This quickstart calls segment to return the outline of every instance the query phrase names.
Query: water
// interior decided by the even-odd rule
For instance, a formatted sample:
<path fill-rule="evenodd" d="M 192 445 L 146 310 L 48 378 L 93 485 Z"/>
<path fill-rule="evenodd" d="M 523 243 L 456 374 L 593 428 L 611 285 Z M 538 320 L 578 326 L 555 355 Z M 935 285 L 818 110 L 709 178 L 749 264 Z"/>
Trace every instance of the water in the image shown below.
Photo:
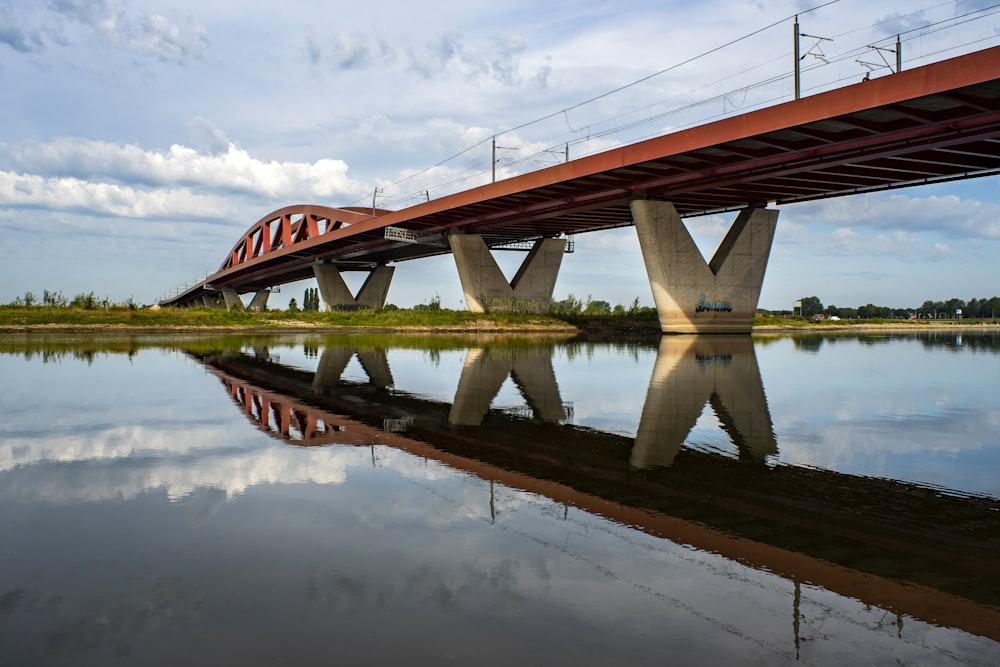
<path fill-rule="evenodd" d="M 396 664 L 804 664 L 994 665 L 1000 663 L 1000 334 L 952 333 L 921 336 L 674 337 L 623 344 L 533 341 L 501 336 L 472 338 L 379 336 L 0 337 L 0 665 Z"/>

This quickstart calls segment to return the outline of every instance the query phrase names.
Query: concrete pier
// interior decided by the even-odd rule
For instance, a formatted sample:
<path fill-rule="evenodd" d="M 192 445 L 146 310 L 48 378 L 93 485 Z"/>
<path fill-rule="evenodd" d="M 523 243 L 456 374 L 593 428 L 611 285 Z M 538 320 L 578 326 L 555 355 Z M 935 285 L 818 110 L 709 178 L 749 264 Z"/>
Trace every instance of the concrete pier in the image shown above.
<path fill-rule="evenodd" d="M 480 236 L 471 234 L 451 234 L 449 240 L 461 282 L 468 310 L 473 312 L 510 311 L 543 313 L 548 311 L 566 243 L 564 239 L 545 238 L 537 240 L 523 262 L 513 280 L 508 282 L 497 264 L 485 242 Z"/>
<path fill-rule="evenodd" d="M 243 310 L 245 306 L 238 293 L 232 289 L 223 289 L 221 292 L 224 300 L 225 308 L 228 310 Z"/>
<path fill-rule="evenodd" d="M 257 291 L 246 309 L 256 312 L 263 312 L 267 310 L 267 304 L 271 291 L 268 289 Z"/>
<path fill-rule="evenodd" d="M 633 200 L 630 205 L 662 330 L 666 333 L 749 333 L 753 322 L 777 221 L 778 211 L 758 208 L 748 208 L 741 211 L 710 262 L 706 263 L 673 205 L 664 201 Z"/>
<path fill-rule="evenodd" d="M 312 265 L 314 274 L 321 297 L 329 310 L 339 306 L 357 306 L 373 309 L 381 309 L 385 304 L 395 267 L 380 265 L 371 271 L 356 296 L 352 294 L 337 266 L 332 264 L 317 263 Z"/>

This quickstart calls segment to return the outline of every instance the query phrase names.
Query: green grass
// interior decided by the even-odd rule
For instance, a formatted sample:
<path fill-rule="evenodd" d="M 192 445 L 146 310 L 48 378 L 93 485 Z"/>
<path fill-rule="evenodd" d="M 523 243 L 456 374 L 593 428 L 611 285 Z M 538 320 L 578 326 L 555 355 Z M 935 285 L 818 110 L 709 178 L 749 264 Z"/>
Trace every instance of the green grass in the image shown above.
<path fill-rule="evenodd" d="M 63 329 L 113 328 L 127 330 L 203 330 L 220 329 L 277 331 L 296 329 L 308 330 L 363 329 L 476 332 L 487 331 L 565 331 L 574 330 L 623 334 L 658 333 L 659 327 L 655 310 L 649 308 L 632 315 L 544 315 L 525 313 L 477 313 L 444 309 L 406 310 L 402 309 L 319 312 L 311 311 L 277 311 L 255 312 L 200 308 L 183 309 L 167 308 L 157 310 L 119 306 L 92 308 L 2 305 L 0 309 L 0 328 L 7 330 L 48 327 Z M 903 325 L 918 328 L 934 325 L 958 324 L 951 321 L 864 320 L 816 321 L 800 318 L 757 316 L 753 327 L 817 330 L 875 324 Z"/>
<path fill-rule="evenodd" d="M 448 310 L 363 310 L 347 312 L 295 312 L 279 311 L 255 312 L 208 309 L 131 309 L 124 307 L 85 309 L 65 307 L 13 306 L 0 306 L 0 327 L 13 328 L 48 325 L 68 328 L 100 326 L 105 327 L 182 329 L 203 328 L 265 329 L 285 330 L 291 328 L 416 328 L 478 330 L 532 328 L 567 329 L 571 327 L 564 321 L 551 316 L 522 313 L 476 313 Z"/>
<path fill-rule="evenodd" d="M 808 318 L 794 317 L 783 317 L 767 315 L 758 315 L 754 321 L 753 327 L 779 327 L 789 329 L 812 329 L 821 330 L 825 328 L 836 328 L 860 326 L 883 325 L 902 326 L 919 328 L 933 325 L 938 326 L 960 324 L 955 320 L 914 320 L 874 318 L 869 319 L 813 320 Z M 981 323 L 981 320 L 966 320 L 963 324 L 974 324 Z"/>

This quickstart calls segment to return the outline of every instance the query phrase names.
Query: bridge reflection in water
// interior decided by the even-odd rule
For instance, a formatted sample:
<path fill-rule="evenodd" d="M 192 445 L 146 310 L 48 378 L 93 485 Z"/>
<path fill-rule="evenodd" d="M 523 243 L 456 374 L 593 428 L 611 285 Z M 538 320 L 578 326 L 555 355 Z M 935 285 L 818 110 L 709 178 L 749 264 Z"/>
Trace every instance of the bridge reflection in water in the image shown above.
<path fill-rule="evenodd" d="M 395 386 L 384 347 L 324 347 L 315 373 L 277 363 L 266 349 L 190 354 L 218 377 L 249 420 L 271 436 L 299 446 L 343 445 L 392 447 L 619 522 L 789 579 L 789 603 L 797 626 L 800 584 L 815 585 L 898 615 L 955 628 L 1000 641 L 1000 538 L 997 534 L 997 503 L 989 499 L 951 495 L 914 484 L 773 464 L 778 447 L 751 338 L 747 336 L 667 336 L 660 341 L 635 438 L 569 424 L 571 407 L 562 401 L 552 362 L 555 346 L 480 345 L 468 348 L 453 403 L 421 397 Z M 682 446 L 708 402 L 739 453 L 729 458 Z M 491 404 L 509 375 L 530 408 L 524 412 L 491 408 Z M 369 382 L 345 381 L 343 373 L 356 356 Z"/>

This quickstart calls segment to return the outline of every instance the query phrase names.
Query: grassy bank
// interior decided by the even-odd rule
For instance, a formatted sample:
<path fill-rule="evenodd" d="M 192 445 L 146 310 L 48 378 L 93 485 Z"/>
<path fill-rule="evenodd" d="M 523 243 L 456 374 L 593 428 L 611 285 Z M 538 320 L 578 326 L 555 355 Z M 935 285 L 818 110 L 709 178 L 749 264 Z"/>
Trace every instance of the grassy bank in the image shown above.
<path fill-rule="evenodd" d="M 39 328 L 68 330 L 112 327 L 138 330 L 255 329 L 269 330 L 362 328 L 367 329 L 403 329 L 451 331 L 534 330 L 576 330 L 572 324 L 550 316 L 521 313 L 495 313 L 487 314 L 447 310 L 393 310 L 340 312 L 288 311 L 251 312 L 210 309 L 135 309 L 115 307 L 93 309 L 11 306 L 0 306 L 0 330 L 13 331 Z"/>
<path fill-rule="evenodd" d="M 476 313 L 443 309 L 359 311 L 347 312 L 283 311 L 253 312 L 210 309 L 146 309 L 117 306 L 88 309 L 68 307 L 14 306 L 0 306 L 0 332 L 39 330 L 48 331 L 80 331 L 115 329 L 137 331 L 260 330 L 265 331 L 361 329 L 374 330 L 445 332 L 485 332 L 508 331 L 541 332 L 581 332 L 612 335 L 654 335 L 660 333 L 656 313 L 650 309 L 631 315 L 542 315 L 522 313 Z M 806 331 L 815 332 L 890 328 L 916 331 L 959 326 L 976 326 L 974 322 L 911 320 L 852 320 L 826 321 L 773 317 L 758 317 L 754 324 L 755 331 Z M 996 323 L 978 323 L 996 327 Z"/>
<path fill-rule="evenodd" d="M 807 331 L 811 332 L 864 330 L 871 329 L 887 329 L 916 332 L 945 329 L 995 327 L 1000 326 L 1000 321 L 972 319 L 959 320 L 934 320 L 884 319 L 879 318 L 865 319 L 817 320 L 801 318 L 792 318 L 772 316 L 757 316 L 753 325 L 755 331 Z"/>

